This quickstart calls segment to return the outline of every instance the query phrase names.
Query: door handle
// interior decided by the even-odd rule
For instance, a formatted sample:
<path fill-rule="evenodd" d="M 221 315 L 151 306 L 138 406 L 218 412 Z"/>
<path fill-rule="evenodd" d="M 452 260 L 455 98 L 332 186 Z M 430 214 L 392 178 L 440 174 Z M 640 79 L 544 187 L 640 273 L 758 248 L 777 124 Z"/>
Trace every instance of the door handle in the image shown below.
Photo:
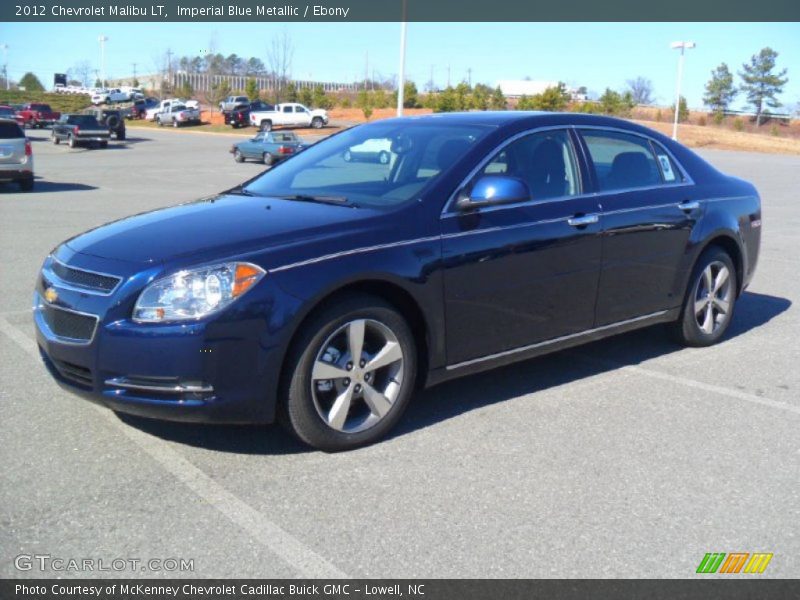
<path fill-rule="evenodd" d="M 598 214 L 589 214 L 587 215 L 570 217 L 567 221 L 570 226 L 577 227 L 583 227 L 588 225 L 597 223 L 599 219 Z"/>
<path fill-rule="evenodd" d="M 699 209 L 701 204 L 697 201 L 685 201 L 677 205 L 682 210 L 687 212 Z"/>

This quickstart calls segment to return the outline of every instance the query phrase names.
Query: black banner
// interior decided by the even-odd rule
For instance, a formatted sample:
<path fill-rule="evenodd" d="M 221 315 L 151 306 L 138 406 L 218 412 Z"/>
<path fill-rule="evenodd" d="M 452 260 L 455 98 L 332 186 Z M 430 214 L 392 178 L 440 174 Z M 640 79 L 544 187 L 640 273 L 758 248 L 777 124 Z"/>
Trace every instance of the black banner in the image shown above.
<path fill-rule="evenodd" d="M 794 600 L 800 596 L 800 580 L 773 580 L 738 577 L 728 579 L 692 580 L 370 580 L 114 580 L 109 579 L 0 580 L 0 599 L 5 600 L 227 600 L 293 599 L 298 600 L 386 600 L 392 598 L 427 600 L 481 600 L 497 598 L 503 600 L 632 600 L 646 599 L 651 600 L 768 599 Z"/>
<path fill-rule="evenodd" d="M 682 21 L 800 21 L 800 3 L 796 0 L 763 0 L 756 2 L 740 0 L 674 0 L 667 2 L 642 2 L 638 0 L 572 0 L 568 2 L 555 2 L 547 0 L 388 0 L 280 0 L 273 2 L 261 0 L 106 0 L 9 0 L 0 3 L 0 21 L 91 21 L 104 22 L 127 21 L 240 22 L 381 22 L 404 21 L 449 22 L 495 22 Z"/>

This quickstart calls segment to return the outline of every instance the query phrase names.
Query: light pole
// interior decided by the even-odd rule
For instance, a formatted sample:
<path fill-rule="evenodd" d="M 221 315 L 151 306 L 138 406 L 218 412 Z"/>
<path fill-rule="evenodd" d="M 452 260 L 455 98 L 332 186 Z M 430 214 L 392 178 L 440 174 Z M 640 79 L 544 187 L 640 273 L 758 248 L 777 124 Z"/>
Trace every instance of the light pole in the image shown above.
<path fill-rule="evenodd" d="M 4 53 L 4 58 L 3 69 L 6 87 L 6 91 L 10 89 L 10 85 L 8 75 L 8 53 L 9 45 L 5 43 L 0 46 Z"/>
<path fill-rule="evenodd" d="M 98 37 L 98 41 L 100 45 L 100 61 L 101 81 L 101 85 L 104 90 L 106 86 L 105 77 L 105 54 L 104 52 L 105 42 L 107 42 L 109 38 L 103 34 Z"/>
<path fill-rule="evenodd" d="M 690 41 L 677 41 L 670 44 L 671 49 L 680 49 L 680 53 L 678 65 L 676 88 L 676 93 L 674 119 L 672 139 L 677 140 L 678 123 L 680 104 L 680 93 L 682 74 L 685 50 L 694 48 L 696 44 Z"/>
<path fill-rule="evenodd" d="M 403 0 L 402 7 L 401 37 L 400 40 L 400 60 L 398 80 L 397 109 L 397 117 L 403 116 L 404 94 L 405 72 L 405 56 L 407 27 L 406 16 L 406 0 Z"/>

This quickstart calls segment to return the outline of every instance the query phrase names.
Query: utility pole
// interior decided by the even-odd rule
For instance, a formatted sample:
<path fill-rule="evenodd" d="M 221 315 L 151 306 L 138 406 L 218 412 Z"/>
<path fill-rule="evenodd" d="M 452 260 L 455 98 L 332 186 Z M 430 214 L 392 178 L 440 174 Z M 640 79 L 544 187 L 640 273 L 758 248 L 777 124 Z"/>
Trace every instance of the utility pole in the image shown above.
<path fill-rule="evenodd" d="M 365 63 L 364 82 L 364 86 L 365 92 L 368 88 L 369 74 L 369 64 L 368 51 L 369 50 L 365 51 Z"/>
<path fill-rule="evenodd" d="M 0 46 L 4 53 L 4 61 L 3 68 L 6 90 L 10 90 L 10 85 L 8 75 L 8 53 L 9 45 L 5 43 Z"/>
<path fill-rule="evenodd" d="M 434 65 L 432 64 L 431 63 L 430 68 L 429 90 L 429 92 L 433 92 L 435 87 L 434 82 Z"/>
<path fill-rule="evenodd" d="M 98 37 L 98 41 L 100 44 L 100 61 L 101 83 L 102 88 L 105 89 L 106 85 L 105 76 L 106 78 L 105 65 L 105 53 L 104 49 L 105 45 L 109 38 L 105 35 L 101 35 Z"/>
<path fill-rule="evenodd" d="M 173 53 L 169 47 L 166 53 L 167 57 L 168 79 L 170 87 L 172 87 L 172 65 L 171 58 Z"/>
<path fill-rule="evenodd" d="M 406 0 L 403 0 L 402 9 L 402 16 L 403 20 L 401 24 L 400 55 L 400 61 L 398 81 L 397 106 L 397 117 L 403 116 L 404 96 L 405 72 L 406 46 L 407 27 L 406 16 L 406 11 L 407 7 Z"/>
<path fill-rule="evenodd" d="M 447 69 L 447 86 L 448 88 L 451 87 L 451 69 L 450 64 L 448 64 Z"/>
<path fill-rule="evenodd" d="M 467 69 L 468 75 L 468 84 L 471 89 L 472 86 L 471 82 L 472 80 L 471 76 L 472 72 L 472 69 L 470 68 Z"/>
<path fill-rule="evenodd" d="M 676 93 L 672 139 L 677 140 L 678 127 L 680 104 L 680 92 L 683 67 L 685 50 L 694 48 L 696 44 L 690 41 L 677 41 L 679 42 L 674 42 L 669 46 L 673 49 L 680 49 L 680 54 L 678 64 L 678 69 L 676 85 Z"/>

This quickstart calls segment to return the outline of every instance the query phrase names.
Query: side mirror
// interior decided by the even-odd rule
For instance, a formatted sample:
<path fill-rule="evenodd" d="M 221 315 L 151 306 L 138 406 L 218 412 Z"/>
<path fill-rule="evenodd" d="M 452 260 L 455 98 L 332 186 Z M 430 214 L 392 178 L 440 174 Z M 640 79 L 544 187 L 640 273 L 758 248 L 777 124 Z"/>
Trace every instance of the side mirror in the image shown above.
<path fill-rule="evenodd" d="M 476 181 L 469 196 L 464 195 L 457 200 L 456 206 L 459 210 L 466 211 L 485 206 L 523 202 L 531 199 L 530 191 L 527 184 L 520 179 L 514 177 L 498 175 L 485 175 Z"/>

